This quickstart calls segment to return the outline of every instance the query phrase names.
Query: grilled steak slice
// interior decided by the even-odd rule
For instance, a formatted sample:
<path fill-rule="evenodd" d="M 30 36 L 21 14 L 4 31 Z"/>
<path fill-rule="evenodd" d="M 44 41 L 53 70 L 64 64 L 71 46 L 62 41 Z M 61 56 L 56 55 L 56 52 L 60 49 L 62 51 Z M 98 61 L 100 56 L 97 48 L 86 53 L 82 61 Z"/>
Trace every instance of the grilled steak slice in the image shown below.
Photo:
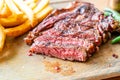
<path fill-rule="evenodd" d="M 30 52 L 35 53 L 40 53 L 51 56 L 57 57 L 63 59 L 73 60 L 86 61 L 87 57 L 91 56 L 93 52 L 94 53 L 96 50 L 96 49 L 94 45 L 94 44 L 89 41 L 85 39 L 74 38 L 62 37 L 57 37 L 39 36 L 39 37 L 35 39 L 34 43 L 31 47 Z"/>
<path fill-rule="evenodd" d="M 91 55 L 97 51 L 101 44 L 107 41 L 110 37 L 111 32 L 115 30 L 117 25 L 118 25 L 116 21 L 111 17 L 113 16 L 104 16 L 103 12 L 100 11 L 96 8 L 95 8 L 93 4 L 85 2 L 76 1 L 72 3 L 71 7 L 70 7 L 66 9 L 59 9 L 54 11 L 45 19 L 34 29 L 31 31 L 25 39 L 25 41 L 28 45 L 32 45 L 30 49 L 30 53 L 37 53 L 55 57 L 63 59 L 73 60 L 82 61 L 86 61 Z"/>
<path fill-rule="evenodd" d="M 45 31 L 40 35 L 46 35 L 59 37 L 59 36 L 73 38 L 77 38 L 75 37 L 79 38 L 86 39 L 92 42 L 97 46 L 101 46 L 100 45 L 102 42 L 102 38 L 98 30 L 94 29 L 91 29 L 83 31 L 79 30 L 81 31 L 75 30 L 74 32 L 72 28 L 72 32 L 71 29 L 65 30 L 66 29 L 62 30 L 58 30 L 53 28 L 51 29 L 50 29 L 46 31 Z M 83 27 L 85 27 L 84 25 Z"/>
<path fill-rule="evenodd" d="M 77 16 L 81 16 L 79 18 L 79 21 L 83 21 L 84 19 L 88 19 L 88 21 L 90 17 L 88 18 L 88 15 L 91 16 L 95 13 L 99 11 L 92 5 L 93 4 L 80 2 L 75 1 L 77 2 L 73 2 L 72 6 L 70 8 L 66 9 L 62 9 L 58 10 L 60 9 L 53 11 L 54 12 L 50 14 L 43 22 L 38 25 L 40 27 L 36 27 L 33 31 L 29 33 L 25 40 L 27 44 L 32 44 L 34 39 L 38 36 L 39 36 L 39 34 L 40 32 L 50 28 L 55 26 L 54 25 L 54 24 L 59 21 L 67 19 L 66 20 L 72 19 L 72 17 L 75 21 L 75 17 L 77 20 Z M 81 20 L 80 18 L 81 17 Z"/>

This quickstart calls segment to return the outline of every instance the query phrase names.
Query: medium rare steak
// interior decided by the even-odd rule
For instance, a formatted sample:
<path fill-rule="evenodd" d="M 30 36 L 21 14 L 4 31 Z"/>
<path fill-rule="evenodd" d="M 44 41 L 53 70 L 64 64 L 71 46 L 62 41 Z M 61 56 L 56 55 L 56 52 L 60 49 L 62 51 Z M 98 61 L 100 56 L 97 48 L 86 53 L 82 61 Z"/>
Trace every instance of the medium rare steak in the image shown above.
<path fill-rule="evenodd" d="M 89 41 L 85 39 L 74 38 L 62 37 L 53 37 L 39 36 L 39 37 L 35 39 L 35 43 L 31 46 L 30 52 L 34 53 L 38 53 L 41 52 L 41 53 L 46 55 L 51 56 L 57 57 L 62 59 L 75 60 L 85 61 L 88 58 L 85 58 L 91 56 L 91 55 L 95 50 L 96 49 L 94 45 L 94 44 Z"/>
<path fill-rule="evenodd" d="M 31 31 L 25 39 L 25 42 L 29 45 L 31 45 L 31 47 L 29 51 L 32 55 L 33 53 L 38 54 L 43 54 L 49 56 L 56 57 L 62 59 L 81 61 L 86 61 L 91 55 L 97 51 L 101 44 L 107 41 L 110 37 L 111 32 L 113 32 L 118 24 L 112 17 L 113 16 L 104 16 L 103 12 L 102 12 L 96 8 L 95 8 L 93 4 L 85 2 L 76 1 L 72 3 L 72 4 L 69 8 L 63 9 L 58 9 L 54 11 L 45 19 L 34 29 Z"/>

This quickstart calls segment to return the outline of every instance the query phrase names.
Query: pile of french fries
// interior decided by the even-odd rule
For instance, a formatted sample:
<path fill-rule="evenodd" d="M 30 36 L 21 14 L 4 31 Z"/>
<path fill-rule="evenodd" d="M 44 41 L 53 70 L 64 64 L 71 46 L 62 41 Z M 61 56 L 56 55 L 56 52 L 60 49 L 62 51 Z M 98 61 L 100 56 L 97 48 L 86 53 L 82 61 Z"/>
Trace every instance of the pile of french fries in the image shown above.
<path fill-rule="evenodd" d="M 40 22 L 52 11 L 52 7 L 49 6 L 49 0 L 0 0 L 0 51 L 2 51 L 6 37 L 6 36 L 11 37 L 17 37 L 25 33 L 36 26 L 39 22 Z"/>

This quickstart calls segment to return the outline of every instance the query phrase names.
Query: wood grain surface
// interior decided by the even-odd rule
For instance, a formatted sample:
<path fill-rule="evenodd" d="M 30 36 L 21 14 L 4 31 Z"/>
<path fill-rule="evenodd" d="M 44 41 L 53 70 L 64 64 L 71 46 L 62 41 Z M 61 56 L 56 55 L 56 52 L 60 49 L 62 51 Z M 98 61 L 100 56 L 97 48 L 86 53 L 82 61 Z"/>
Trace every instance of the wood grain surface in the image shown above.
<path fill-rule="evenodd" d="M 28 51 L 30 47 L 25 44 L 23 40 L 24 38 L 27 34 L 26 34 L 22 36 L 14 39 L 7 39 L 4 50 L 3 51 L 0 55 L 0 80 L 88 80 L 96 80 L 103 79 L 120 75 L 120 44 L 111 45 L 110 42 L 112 40 L 110 40 L 105 44 L 100 47 L 100 51 L 96 52 L 88 61 L 84 63 L 80 62 L 75 62 L 65 61 L 60 59 L 54 58 L 49 57 L 40 55 L 28 56 Z M 108 6 L 108 0 L 84 0 L 92 3 L 96 5 L 95 6 L 101 10 Z M 59 8 L 66 7 L 69 3 L 71 0 L 70 1 L 66 0 L 51 0 L 51 6 L 53 6 L 55 8 Z M 113 57 L 113 53 L 114 54 L 118 55 L 118 58 Z M 113 79 L 112 77 L 111 79 Z M 63 2 L 60 2 L 61 1 Z"/>

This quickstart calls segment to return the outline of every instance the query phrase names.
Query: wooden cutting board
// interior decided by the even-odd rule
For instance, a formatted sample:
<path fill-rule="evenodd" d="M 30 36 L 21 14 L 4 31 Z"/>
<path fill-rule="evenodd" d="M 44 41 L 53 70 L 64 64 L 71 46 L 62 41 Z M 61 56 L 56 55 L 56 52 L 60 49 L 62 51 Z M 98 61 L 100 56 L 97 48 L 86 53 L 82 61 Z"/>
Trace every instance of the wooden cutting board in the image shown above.
<path fill-rule="evenodd" d="M 54 58 L 52 58 L 40 55 L 28 56 L 28 51 L 30 47 L 25 44 L 23 40 L 23 38 L 27 35 L 23 35 L 23 36 L 13 39 L 7 39 L 5 47 L 3 51 L 0 55 L 0 80 L 76 80 L 85 79 L 89 79 L 93 80 L 106 78 L 120 75 L 120 44 L 111 45 L 109 40 L 107 43 L 100 47 L 100 51 L 95 53 L 88 61 L 84 63 L 80 62 L 74 62 L 66 61 Z M 59 8 L 67 6 L 69 2 L 67 2 L 63 0 L 51 0 L 51 5 L 55 8 Z M 87 0 L 85 1 L 90 1 L 95 4 L 96 8 L 97 6 L 101 11 L 107 4 L 107 0 L 99 0 L 101 1 L 95 0 Z M 119 57 L 117 58 L 113 57 L 113 54 L 115 54 Z M 59 1 L 64 1 L 61 3 L 59 3 Z"/>

